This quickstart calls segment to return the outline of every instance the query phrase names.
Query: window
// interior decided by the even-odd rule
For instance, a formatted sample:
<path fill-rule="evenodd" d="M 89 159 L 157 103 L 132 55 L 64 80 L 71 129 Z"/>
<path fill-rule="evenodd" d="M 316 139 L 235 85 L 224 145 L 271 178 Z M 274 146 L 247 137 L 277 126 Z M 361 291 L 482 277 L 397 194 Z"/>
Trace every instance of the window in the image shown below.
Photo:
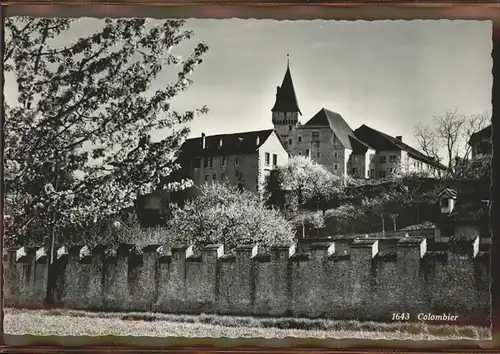
<path fill-rule="evenodd" d="M 205 177 L 205 182 L 209 182 L 208 181 L 210 177 L 210 175 L 206 174 Z"/>
<path fill-rule="evenodd" d="M 390 155 L 389 160 L 390 163 L 396 163 L 397 161 L 397 156 L 395 155 Z"/>
<path fill-rule="evenodd" d="M 273 166 L 277 166 L 277 162 L 278 164 L 277 160 L 278 158 L 277 154 L 273 154 Z"/>
<path fill-rule="evenodd" d="M 379 171 L 379 177 L 381 178 L 385 178 L 386 176 L 386 171 Z"/>
<path fill-rule="evenodd" d="M 334 157 L 337 158 L 338 158 L 338 152 L 334 152 Z"/>
<path fill-rule="evenodd" d="M 309 155 L 310 150 L 308 148 L 305 153 L 306 156 L 310 156 Z"/>
<path fill-rule="evenodd" d="M 386 163 L 386 156 L 380 156 L 380 163 Z"/>
<path fill-rule="evenodd" d="M 318 141 L 319 139 L 319 133 L 318 131 L 315 131 L 311 132 L 311 140 L 314 141 Z"/>
<path fill-rule="evenodd" d="M 225 173 L 222 173 L 221 175 L 221 179 L 223 182 L 226 178 L 226 177 Z"/>
<path fill-rule="evenodd" d="M 227 166 L 228 157 L 227 156 L 223 156 L 221 159 L 221 167 L 223 167 Z"/>
<path fill-rule="evenodd" d="M 293 142 L 293 140 L 291 139 L 288 140 L 288 145 L 291 146 Z"/>
<path fill-rule="evenodd" d="M 214 161 L 213 157 L 206 157 L 204 160 L 204 166 L 205 168 L 209 167 L 213 167 L 213 159 Z"/>
<path fill-rule="evenodd" d="M 289 131 L 292 131 L 292 125 L 289 125 L 288 128 Z"/>
<path fill-rule="evenodd" d="M 268 166 L 269 166 L 270 162 L 270 154 L 266 152 L 265 155 L 265 165 Z"/>
<path fill-rule="evenodd" d="M 238 157 L 236 157 L 235 160 L 235 165 L 238 166 L 240 162 L 240 158 Z"/>
<path fill-rule="evenodd" d="M 370 169 L 369 173 L 369 177 L 372 178 L 376 177 L 375 176 L 375 172 L 374 169 Z"/>
<path fill-rule="evenodd" d="M 337 170 L 338 169 L 338 165 L 336 164 L 334 164 L 334 170 Z"/>
<path fill-rule="evenodd" d="M 302 142 L 302 138 L 300 135 L 298 138 L 298 142 L 301 143 Z"/>
<path fill-rule="evenodd" d="M 212 177 L 213 181 L 216 181 L 217 179 L 217 175 L 214 173 Z"/>
<path fill-rule="evenodd" d="M 449 198 L 442 198 L 441 201 L 441 206 L 442 208 L 446 208 L 449 207 Z"/>
<path fill-rule="evenodd" d="M 319 160 L 320 156 L 320 152 L 317 152 L 316 156 Z"/>

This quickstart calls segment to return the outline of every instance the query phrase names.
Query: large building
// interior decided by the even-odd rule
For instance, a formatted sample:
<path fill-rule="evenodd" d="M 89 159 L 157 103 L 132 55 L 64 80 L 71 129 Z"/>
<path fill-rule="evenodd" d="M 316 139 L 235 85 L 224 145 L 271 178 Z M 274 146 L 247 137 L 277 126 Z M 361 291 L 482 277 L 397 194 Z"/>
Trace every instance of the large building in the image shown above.
<path fill-rule="evenodd" d="M 208 136 L 202 135 L 201 137 L 189 139 L 183 144 L 179 161 L 186 177 L 190 178 L 196 186 L 217 181 L 227 181 L 232 184 L 260 195 L 266 177 L 273 168 L 287 163 L 289 156 L 280 139 L 273 129 L 266 130 Z"/>
<path fill-rule="evenodd" d="M 226 181 L 242 190 L 248 190 L 258 195 L 262 193 L 266 176 L 277 166 L 284 165 L 288 162 L 289 156 L 278 136 L 273 129 L 238 133 L 207 136 L 203 133 L 200 137 L 187 139 L 181 147 L 176 161 L 182 168 L 168 177 L 165 183 L 187 178 L 193 181 L 194 186 L 183 191 L 171 193 L 163 190 L 159 190 L 138 199 L 135 206 L 142 226 L 156 226 L 169 217 L 171 202 L 180 202 L 197 196 L 199 192 L 198 187 L 206 183 Z"/>
<path fill-rule="evenodd" d="M 492 128 L 491 123 L 490 125 L 472 134 L 469 141 L 469 145 L 471 146 L 471 157 L 473 158 L 477 156 L 491 154 L 492 150 Z"/>
<path fill-rule="evenodd" d="M 302 114 L 298 102 L 289 65 L 288 64 L 282 84 L 277 88 L 275 104 L 272 109 L 272 122 L 286 149 L 293 156 L 301 155 L 306 156 L 323 165 L 329 170 L 340 177 L 369 178 L 383 178 L 392 173 L 416 171 L 432 173 L 435 169 L 445 169 L 438 162 L 404 143 L 401 136 L 393 137 L 364 125 L 353 131 L 341 115 L 325 108 L 321 109 L 303 125 L 298 119 Z"/>

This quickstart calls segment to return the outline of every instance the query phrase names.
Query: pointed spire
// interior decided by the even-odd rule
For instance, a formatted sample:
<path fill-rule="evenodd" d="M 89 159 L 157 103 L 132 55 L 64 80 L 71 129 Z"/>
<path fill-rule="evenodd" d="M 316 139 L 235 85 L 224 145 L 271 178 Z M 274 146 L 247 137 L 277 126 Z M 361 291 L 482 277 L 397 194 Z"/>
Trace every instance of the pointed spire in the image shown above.
<path fill-rule="evenodd" d="M 277 87 L 276 99 L 274 107 L 273 106 L 272 111 L 287 112 L 299 112 L 299 114 L 302 114 L 300 110 L 296 96 L 292 78 L 289 65 L 289 54 L 287 54 L 287 69 L 284 77 L 281 86 Z"/>

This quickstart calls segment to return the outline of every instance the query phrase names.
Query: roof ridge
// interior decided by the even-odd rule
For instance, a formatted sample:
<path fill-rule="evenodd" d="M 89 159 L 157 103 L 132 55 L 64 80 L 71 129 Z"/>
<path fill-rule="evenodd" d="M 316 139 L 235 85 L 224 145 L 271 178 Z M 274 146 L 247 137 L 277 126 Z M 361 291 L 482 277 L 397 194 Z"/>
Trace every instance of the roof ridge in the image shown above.
<path fill-rule="evenodd" d="M 276 130 L 272 128 L 268 129 L 258 130 L 247 131 L 243 131 L 231 133 L 216 134 L 210 135 L 205 135 L 205 138 L 214 137 L 232 136 L 242 134 L 262 133 L 267 132 L 272 132 Z M 199 139 L 201 138 L 201 136 L 197 136 L 195 137 L 194 137 L 186 139 L 186 140 Z"/>

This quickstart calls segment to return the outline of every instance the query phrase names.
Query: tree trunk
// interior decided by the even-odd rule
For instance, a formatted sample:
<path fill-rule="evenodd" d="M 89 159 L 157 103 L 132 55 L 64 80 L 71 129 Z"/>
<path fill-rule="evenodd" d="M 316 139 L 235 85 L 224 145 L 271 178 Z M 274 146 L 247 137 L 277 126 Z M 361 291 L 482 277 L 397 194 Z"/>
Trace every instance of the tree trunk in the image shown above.
<path fill-rule="evenodd" d="M 55 300 L 53 297 L 53 290 L 55 286 L 55 248 L 56 231 L 57 209 L 55 205 L 54 209 L 52 221 L 52 226 L 50 238 L 50 242 L 47 257 L 47 270 L 46 301 L 49 305 L 55 302 Z M 59 162 L 57 160 L 56 165 L 55 189 L 57 192 L 59 185 L 59 175 L 60 171 L 59 166 Z"/>

